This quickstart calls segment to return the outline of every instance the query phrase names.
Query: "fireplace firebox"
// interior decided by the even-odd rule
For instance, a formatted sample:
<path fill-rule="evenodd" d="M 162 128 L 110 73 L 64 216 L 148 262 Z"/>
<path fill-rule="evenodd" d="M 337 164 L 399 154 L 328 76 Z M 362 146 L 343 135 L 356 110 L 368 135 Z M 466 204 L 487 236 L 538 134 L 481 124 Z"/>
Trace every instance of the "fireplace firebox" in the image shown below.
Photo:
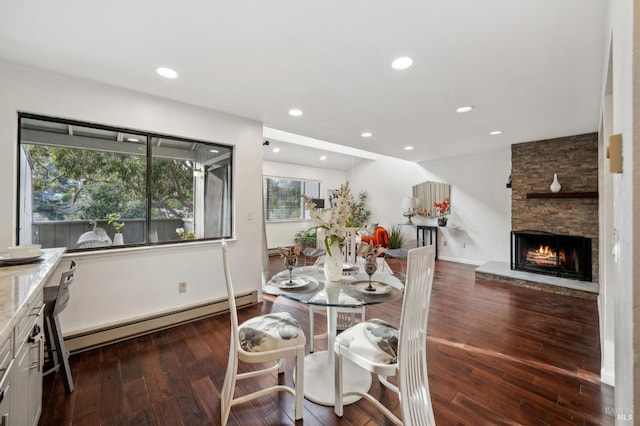
<path fill-rule="evenodd" d="M 537 231 L 511 231 L 511 269 L 586 281 L 592 281 L 591 239 L 580 236 L 561 235 Z"/>

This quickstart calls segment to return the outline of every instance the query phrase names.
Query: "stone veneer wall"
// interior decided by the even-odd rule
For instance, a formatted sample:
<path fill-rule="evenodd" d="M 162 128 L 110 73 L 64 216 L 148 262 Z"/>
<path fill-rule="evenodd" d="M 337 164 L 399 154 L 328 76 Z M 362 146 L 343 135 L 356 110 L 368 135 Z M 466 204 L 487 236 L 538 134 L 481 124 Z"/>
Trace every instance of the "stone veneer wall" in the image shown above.
<path fill-rule="evenodd" d="M 511 229 L 515 231 L 537 230 L 567 235 L 584 236 L 592 239 L 592 282 L 598 282 L 598 198 L 557 198 L 527 199 L 527 193 L 550 193 L 550 187 L 555 172 L 558 176 L 558 180 L 562 187 L 560 192 L 598 192 L 598 133 L 581 135 L 557 138 L 553 139 L 515 144 L 511 145 L 512 179 Z"/>

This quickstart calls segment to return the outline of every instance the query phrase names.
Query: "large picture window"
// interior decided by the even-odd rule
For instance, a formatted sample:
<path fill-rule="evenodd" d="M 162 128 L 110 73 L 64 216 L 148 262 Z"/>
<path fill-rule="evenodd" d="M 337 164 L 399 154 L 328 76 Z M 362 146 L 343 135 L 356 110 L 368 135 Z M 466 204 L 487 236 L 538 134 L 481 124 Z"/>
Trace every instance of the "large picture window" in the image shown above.
<path fill-rule="evenodd" d="M 301 196 L 303 194 L 307 195 L 312 198 L 320 198 L 320 182 L 286 178 L 270 177 L 265 177 L 263 180 L 265 219 L 267 222 L 301 220 L 309 219 L 309 213 L 305 209 L 303 200 Z"/>
<path fill-rule="evenodd" d="M 224 145 L 164 136 L 149 132 L 141 132 L 23 114 L 19 115 L 19 166 L 18 211 L 19 219 L 18 244 L 38 243 L 45 247 L 66 247 L 71 251 L 111 247 L 117 245 L 142 245 L 202 239 L 227 238 L 231 236 L 231 216 L 232 148 Z"/>

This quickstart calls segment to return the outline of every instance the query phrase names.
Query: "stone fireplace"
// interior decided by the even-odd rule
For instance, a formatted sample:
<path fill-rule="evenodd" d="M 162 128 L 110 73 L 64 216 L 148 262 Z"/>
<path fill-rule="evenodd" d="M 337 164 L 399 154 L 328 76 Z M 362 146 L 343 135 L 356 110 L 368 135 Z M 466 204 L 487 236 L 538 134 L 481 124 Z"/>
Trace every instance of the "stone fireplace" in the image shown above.
<path fill-rule="evenodd" d="M 597 133 L 516 144 L 512 145 L 512 239 L 512 268 L 579 280 L 597 282 L 598 270 L 598 140 Z M 529 245 L 553 248 L 555 259 L 548 253 L 528 253 Z M 560 192 L 554 193 L 549 189 L 555 173 L 562 187 Z M 518 252 L 513 259 L 514 244 Z M 527 235 L 524 241 L 515 237 Z M 564 255 L 560 254 L 559 250 L 564 250 Z M 578 250 L 585 252 L 577 255 Z M 526 249 L 527 253 L 520 253 Z"/>
<path fill-rule="evenodd" d="M 594 300 L 598 293 L 598 249 L 599 245 L 598 202 L 598 133 L 580 135 L 515 144 L 511 146 L 511 177 L 510 181 L 511 201 L 511 262 L 490 261 L 476 269 L 476 278 L 501 283 Z M 554 180 L 555 173 L 561 186 L 560 192 L 552 192 L 550 186 Z"/>

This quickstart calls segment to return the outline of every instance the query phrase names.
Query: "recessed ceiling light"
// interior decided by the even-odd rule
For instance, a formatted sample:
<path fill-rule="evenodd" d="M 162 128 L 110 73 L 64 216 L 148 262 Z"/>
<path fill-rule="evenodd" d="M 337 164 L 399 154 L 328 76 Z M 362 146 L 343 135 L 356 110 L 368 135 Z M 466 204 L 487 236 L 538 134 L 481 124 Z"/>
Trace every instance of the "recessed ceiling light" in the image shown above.
<path fill-rule="evenodd" d="M 372 133 L 370 132 L 364 132 L 360 135 L 364 138 L 370 138 L 372 135 Z"/>
<path fill-rule="evenodd" d="M 274 147 L 272 150 L 272 152 L 276 153 L 280 152 L 280 148 L 278 147 Z"/>
<path fill-rule="evenodd" d="M 490 135 L 499 135 L 503 133 L 503 131 L 501 130 L 497 130 L 489 132 Z"/>
<path fill-rule="evenodd" d="M 219 151 L 215 149 L 210 149 L 209 152 L 214 153 L 219 153 Z"/>
<path fill-rule="evenodd" d="M 292 109 L 288 111 L 289 115 L 296 117 L 302 116 L 303 114 L 303 112 L 299 109 Z"/>
<path fill-rule="evenodd" d="M 463 106 L 456 109 L 457 114 L 458 113 L 463 113 L 471 111 L 474 108 L 470 106 Z"/>
<path fill-rule="evenodd" d="M 323 161 L 326 160 L 327 157 L 325 156 L 321 156 L 320 159 L 321 160 Z"/>
<path fill-rule="evenodd" d="M 404 149 L 407 150 L 412 150 L 415 148 L 412 146 L 405 146 Z"/>
<path fill-rule="evenodd" d="M 139 142 L 139 139 L 131 137 L 126 139 L 128 140 L 126 141 L 133 142 Z"/>
<path fill-rule="evenodd" d="M 391 65 L 393 69 L 398 70 L 404 70 L 409 68 L 413 65 L 413 61 L 412 58 L 408 57 L 399 57 L 394 60 Z"/>
<path fill-rule="evenodd" d="M 160 67 L 156 69 L 156 72 L 161 76 L 165 78 L 171 79 L 175 79 L 178 77 L 178 73 L 174 70 L 169 68 L 164 67 Z"/>

